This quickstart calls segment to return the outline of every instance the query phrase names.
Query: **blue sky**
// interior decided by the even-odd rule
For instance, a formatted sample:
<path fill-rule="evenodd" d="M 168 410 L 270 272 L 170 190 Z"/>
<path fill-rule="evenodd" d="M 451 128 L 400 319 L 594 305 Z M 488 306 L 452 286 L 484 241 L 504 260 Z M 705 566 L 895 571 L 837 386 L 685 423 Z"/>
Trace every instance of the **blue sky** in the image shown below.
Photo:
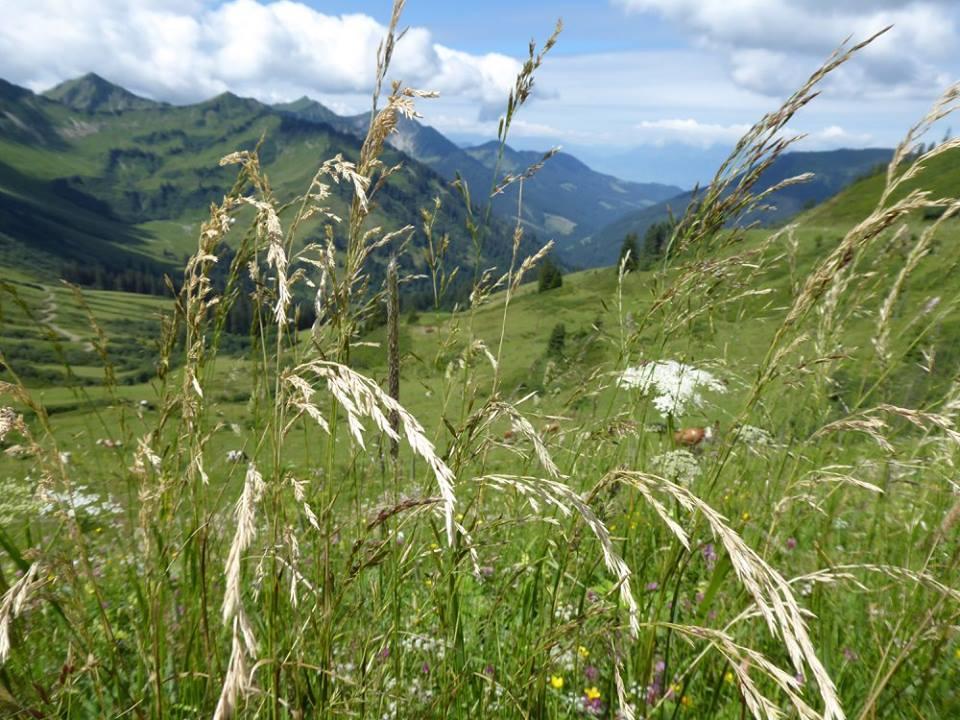
<path fill-rule="evenodd" d="M 596 0 L 582 2 L 533 0 L 408 0 L 403 22 L 412 29 L 399 45 L 393 74 L 413 86 L 440 91 L 442 98 L 420 104 L 424 120 L 464 144 L 492 138 L 508 91 L 531 38 L 544 39 L 560 15 L 566 30 L 540 73 L 534 98 L 515 123 L 511 144 L 537 150 L 558 144 L 600 169 L 634 179 L 663 180 L 687 185 L 706 179 L 717 158 L 754 121 L 777 106 L 848 34 L 860 39 L 890 23 L 894 29 L 836 73 L 817 100 L 794 120 L 793 131 L 808 133 L 804 149 L 893 145 L 959 73 L 960 3 L 950 0 Z M 367 109 L 375 52 L 391 9 L 385 0 L 0 0 L 5 21 L 0 27 L 0 77 L 40 90 L 92 70 L 138 93 L 176 103 L 195 102 L 227 90 L 271 103 L 308 95 L 345 114 Z"/>

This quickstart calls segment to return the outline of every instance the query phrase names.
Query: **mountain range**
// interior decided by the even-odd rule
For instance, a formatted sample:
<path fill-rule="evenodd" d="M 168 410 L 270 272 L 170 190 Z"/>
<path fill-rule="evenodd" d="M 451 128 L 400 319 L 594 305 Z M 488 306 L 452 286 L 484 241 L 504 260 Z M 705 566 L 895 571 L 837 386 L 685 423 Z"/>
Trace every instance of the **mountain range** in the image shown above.
<path fill-rule="evenodd" d="M 596 172 L 569 154 L 558 152 L 531 178 L 524 183 L 521 221 L 538 236 L 574 242 L 593 233 L 627 213 L 639 210 L 682 193 L 681 187 L 656 183 L 634 183 Z M 432 127 L 411 119 L 401 118 L 389 142 L 394 148 L 423 163 L 445 178 L 452 179 L 458 175 L 467 182 L 474 198 L 484 198 L 494 186 L 494 179 L 508 173 L 518 175 L 541 160 L 544 153 L 516 150 L 506 145 L 501 156 L 499 142 L 492 141 L 472 147 L 461 148 Z M 319 103 L 305 97 L 291 103 L 273 106 L 277 110 L 301 119 L 326 123 L 346 133 L 365 135 L 369 122 L 369 113 L 341 118 Z M 505 218 L 516 219 L 519 185 L 513 185 L 493 199 L 493 211 Z"/>
<path fill-rule="evenodd" d="M 338 153 L 356 160 L 370 115 L 341 116 L 310 98 L 273 106 L 227 93 L 197 104 L 177 106 L 140 97 L 91 73 L 39 94 L 0 79 L 0 263 L 60 274 L 66 265 L 87 270 L 74 279 L 89 283 L 93 270 L 113 276 L 133 269 L 148 276 L 177 270 L 195 248 L 197 230 L 211 203 L 219 201 L 234 179 L 234 170 L 219 167 L 218 159 L 231 152 L 260 144 L 261 161 L 279 197 L 293 197 L 305 189 L 320 162 Z M 531 178 L 523 182 L 522 222 L 527 230 L 527 248 L 554 238 L 560 259 L 569 267 L 591 267 L 613 263 L 626 232 L 639 232 L 670 213 L 681 214 L 692 196 L 675 185 L 628 182 L 593 170 L 568 153 L 558 152 Z M 473 265 L 472 246 L 465 233 L 465 206 L 450 181 L 459 176 L 468 184 L 474 204 L 485 206 L 495 178 L 522 172 L 542 159 L 542 153 L 518 150 L 492 142 L 462 148 L 431 126 L 402 118 L 383 160 L 404 168 L 380 193 L 373 220 L 387 229 L 420 223 L 420 211 L 439 197 L 443 207 L 434 232 L 450 233 L 450 263 Z M 790 188 L 774 198 L 778 209 L 766 221 L 781 221 L 810 204 L 824 200 L 890 156 L 887 150 L 794 153 L 783 156 L 761 181 L 766 187 L 785 177 L 809 170 L 818 173 L 815 182 Z M 493 214 L 482 261 L 503 267 L 510 257 L 511 224 L 516 221 L 519 182 L 491 200 Z M 331 202 L 335 211 L 346 213 L 348 197 L 345 189 L 335 186 Z M 408 265 L 423 270 L 423 255 L 415 237 Z"/>
<path fill-rule="evenodd" d="M 888 163 L 893 151 L 886 149 L 872 149 L 852 150 L 842 149 L 822 152 L 791 152 L 780 156 L 760 178 L 756 187 L 757 192 L 765 190 L 789 178 L 810 172 L 814 175 L 809 181 L 787 187 L 771 195 L 769 207 L 740 220 L 769 227 L 780 224 L 800 213 L 831 198 L 857 180 L 874 174 Z M 617 260 L 622 242 L 627 234 L 634 233 L 642 238 L 650 226 L 673 217 L 680 217 L 697 194 L 691 191 L 635 212 L 625 214 L 596 233 L 572 243 L 559 244 L 559 251 L 563 257 L 575 258 L 583 267 L 596 267 L 614 264 Z"/>

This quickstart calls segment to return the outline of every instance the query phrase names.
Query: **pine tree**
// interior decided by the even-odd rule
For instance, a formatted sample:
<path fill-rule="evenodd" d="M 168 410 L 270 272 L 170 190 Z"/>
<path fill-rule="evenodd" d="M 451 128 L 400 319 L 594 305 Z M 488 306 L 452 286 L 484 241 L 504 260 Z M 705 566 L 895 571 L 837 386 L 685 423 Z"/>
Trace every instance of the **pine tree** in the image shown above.
<path fill-rule="evenodd" d="M 662 258 L 666 250 L 675 226 L 672 221 L 668 220 L 655 223 L 648 228 L 645 234 L 643 244 L 645 258 L 643 263 L 644 269 L 648 268 L 656 261 Z"/>
<path fill-rule="evenodd" d="M 565 343 L 566 333 L 564 323 L 559 323 L 554 326 L 548 341 L 547 354 L 550 357 L 558 358 L 562 357 L 565 349 Z"/>
<path fill-rule="evenodd" d="M 633 272 L 637 270 L 639 266 L 639 254 L 637 246 L 638 235 L 632 232 L 626 235 L 622 244 L 618 260 L 618 269 L 622 264 L 626 272 Z"/>
<path fill-rule="evenodd" d="M 562 273 L 559 267 L 553 260 L 551 255 L 547 255 L 540 267 L 538 286 L 538 292 L 544 292 L 562 286 Z"/>

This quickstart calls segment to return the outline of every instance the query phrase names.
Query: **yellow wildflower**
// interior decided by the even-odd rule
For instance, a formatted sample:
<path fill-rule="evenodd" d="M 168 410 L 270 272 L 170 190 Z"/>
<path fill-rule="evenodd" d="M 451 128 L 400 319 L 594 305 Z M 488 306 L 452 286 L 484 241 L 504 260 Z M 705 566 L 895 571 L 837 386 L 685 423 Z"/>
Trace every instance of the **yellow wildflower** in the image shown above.
<path fill-rule="evenodd" d="M 583 689 L 586 697 L 589 701 L 593 701 L 600 698 L 601 694 L 596 686 L 592 687 Z"/>
<path fill-rule="evenodd" d="M 553 688 L 558 690 L 563 688 L 564 684 L 564 680 L 562 676 L 554 675 L 549 678 L 550 683 Z"/>
<path fill-rule="evenodd" d="M 581 658 L 587 658 L 590 654 L 589 650 L 585 647 L 583 646 L 579 646 L 578 649 L 578 653 Z"/>
<path fill-rule="evenodd" d="M 734 682 L 734 675 L 731 671 L 727 671 L 724 675 L 724 681 L 729 684 L 733 684 Z"/>

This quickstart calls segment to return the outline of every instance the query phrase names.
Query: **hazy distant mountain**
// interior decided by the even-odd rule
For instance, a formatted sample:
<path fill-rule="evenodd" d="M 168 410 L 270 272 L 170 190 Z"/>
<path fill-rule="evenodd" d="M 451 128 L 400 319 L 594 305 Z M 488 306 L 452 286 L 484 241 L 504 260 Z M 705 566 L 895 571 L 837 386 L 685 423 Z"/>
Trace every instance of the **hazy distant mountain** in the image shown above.
<path fill-rule="evenodd" d="M 757 190 L 766 189 L 788 178 L 807 172 L 814 172 L 814 178 L 809 182 L 790 186 L 772 195 L 769 202 L 775 207 L 746 220 L 768 225 L 784 222 L 806 208 L 832 197 L 855 181 L 889 161 L 893 151 L 886 149 L 845 150 L 786 153 L 761 177 Z M 624 216 L 587 238 L 574 242 L 563 243 L 559 249 L 560 255 L 570 263 L 586 267 L 596 267 L 610 265 L 616 262 L 623 239 L 629 232 L 636 232 L 642 239 L 649 226 L 671 216 L 682 216 L 693 195 L 688 191 L 657 205 Z"/>
<path fill-rule="evenodd" d="M 681 188 L 655 183 L 633 183 L 596 172 L 571 155 L 560 152 L 548 160 L 532 179 L 523 184 L 523 219 L 531 226 L 564 245 L 588 236 L 619 217 L 653 205 L 677 194 Z M 514 150 L 507 146 L 500 161 L 499 173 L 519 174 L 542 159 L 542 153 Z M 463 151 L 486 168 L 488 187 L 497 159 L 499 147 L 495 141 L 481 145 Z M 506 216 L 516 216 L 518 186 L 514 184 L 498 200 L 497 206 Z"/>
<path fill-rule="evenodd" d="M 655 183 L 632 183 L 596 172 L 570 154 L 558 153 L 531 179 L 525 182 L 522 222 L 540 238 L 576 241 L 588 236 L 610 222 L 626 214 L 659 202 L 680 192 L 680 187 Z M 483 204 L 492 188 L 499 146 L 495 141 L 473 147 L 461 148 L 435 129 L 414 120 L 401 119 L 389 142 L 395 148 L 429 166 L 442 176 L 451 180 L 459 174 L 468 184 L 474 201 Z M 325 122 L 342 131 L 359 135 L 365 133 L 369 122 L 369 114 L 346 117 L 337 116 L 318 102 L 302 98 L 292 103 L 273 106 L 279 110 L 300 118 Z M 507 173 L 519 174 L 542 158 L 542 153 L 516 150 L 506 146 L 498 172 L 498 178 Z M 493 209 L 501 217 L 512 220 L 517 216 L 517 186 L 513 186 L 494 200 Z"/>
<path fill-rule="evenodd" d="M 639 145 L 635 147 L 613 149 L 600 146 L 586 146 L 568 145 L 567 149 L 597 170 L 634 182 L 656 181 L 689 189 L 699 184 L 704 185 L 712 179 L 716 171 L 729 154 L 733 147 L 718 145 L 704 148 L 676 142 L 668 143 Z M 629 143 L 631 138 L 625 137 L 622 142 Z"/>

